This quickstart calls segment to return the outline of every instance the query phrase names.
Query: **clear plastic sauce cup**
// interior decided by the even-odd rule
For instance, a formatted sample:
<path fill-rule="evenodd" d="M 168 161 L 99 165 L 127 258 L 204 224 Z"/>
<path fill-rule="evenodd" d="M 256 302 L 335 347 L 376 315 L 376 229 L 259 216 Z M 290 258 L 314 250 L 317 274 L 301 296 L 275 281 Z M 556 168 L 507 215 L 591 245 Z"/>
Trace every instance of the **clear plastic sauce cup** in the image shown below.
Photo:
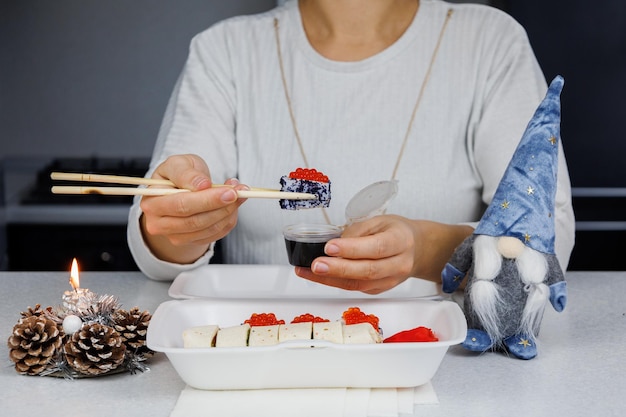
<path fill-rule="evenodd" d="M 330 240 L 341 236 L 342 228 L 338 226 L 322 224 L 304 224 L 287 225 L 283 230 L 288 257 L 290 264 L 295 266 L 310 267 L 313 260 L 320 256 L 325 256 L 324 249 L 326 243 Z"/>

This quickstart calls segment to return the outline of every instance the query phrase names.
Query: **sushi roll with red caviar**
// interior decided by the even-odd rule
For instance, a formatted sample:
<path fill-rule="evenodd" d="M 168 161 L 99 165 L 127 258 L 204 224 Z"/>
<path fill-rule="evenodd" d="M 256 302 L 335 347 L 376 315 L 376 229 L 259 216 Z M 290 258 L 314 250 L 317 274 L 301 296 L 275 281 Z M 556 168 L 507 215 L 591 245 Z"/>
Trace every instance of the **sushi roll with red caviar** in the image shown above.
<path fill-rule="evenodd" d="M 322 207 L 329 207 L 331 197 L 330 182 L 327 176 L 315 169 L 302 168 L 298 168 L 287 176 L 284 176 L 280 178 L 281 191 L 308 193 L 315 194 L 318 198 L 315 200 L 278 200 L 282 209 L 293 210 Z"/>

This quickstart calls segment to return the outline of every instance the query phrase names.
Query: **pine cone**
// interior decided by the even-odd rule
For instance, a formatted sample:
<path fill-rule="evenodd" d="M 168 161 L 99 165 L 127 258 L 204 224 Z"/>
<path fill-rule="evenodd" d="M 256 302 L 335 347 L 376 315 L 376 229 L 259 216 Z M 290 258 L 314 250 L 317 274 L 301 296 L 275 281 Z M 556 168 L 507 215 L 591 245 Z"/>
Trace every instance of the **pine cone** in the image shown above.
<path fill-rule="evenodd" d="M 119 332 L 128 351 L 132 352 L 145 358 L 151 356 L 155 353 L 146 346 L 146 339 L 147 329 L 152 315 L 147 311 L 141 312 L 137 306 L 128 311 L 122 310 L 117 310 L 113 317 L 115 330 Z"/>
<path fill-rule="evenodd" d="M 12 335 L 8 338 L 9 357 L 15 364 L 16 371 L 21 374 L 32 375 L 37 375 L 44 371 L 61 347 L 63 334 L 55 322 L 41 315 L 35 313 L 20 319 L 18 323 L 14 326 Z M 35 312 L 39 309 L 37 306 Z"/>
<path fill-rule="evenodd" d="M 45 313 L 42 309 L 41 311 L 41 306 L 40 304 L 36 304 L 34 308 L 33 310 L 33 308 L 29 306 L 27 311 L 21 313 L 22 318 L 26 318 L 32 316 L 39 316 Z"/>
<path fill-rule="evenodd" d="M 123 343 L 120 334 L 111 327 L 97 323 L 88 325 L 84 325 L 79 331 L 75 332 L 65 345 L 65 352 L 68 365 L 82 374 L 91 375 L 99 375 L 110 371 L 116 368 L 124 362 L 126 347 Z"/>

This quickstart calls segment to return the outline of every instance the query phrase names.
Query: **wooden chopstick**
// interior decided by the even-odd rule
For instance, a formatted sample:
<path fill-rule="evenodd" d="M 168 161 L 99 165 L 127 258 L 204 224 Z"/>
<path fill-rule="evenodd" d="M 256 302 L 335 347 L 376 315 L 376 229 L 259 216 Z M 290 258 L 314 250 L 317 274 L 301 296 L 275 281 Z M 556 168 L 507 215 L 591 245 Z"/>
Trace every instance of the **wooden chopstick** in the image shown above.
<path fill-rule="evenodd" d="M 107 183 L 133 185 L 158 185 L 176 187 L 174 183 L 169 180 L 127 176 L 108 175 L 98 174 L 79 173 L 57 172 L 52 172 L 50 175 L 51 179 L 55 180 L 74 181 Z M 250 190 L 263 191 L 278 191 L 280 190 L 267 188 L 251 187 Z M 230 185 L 212 183 L 212 187 L 229 187 Z"/>
<path fill-rule="evenodd" d="M 113 195 L 129 195 L 158 196 L 188 192 L 190 190 L 175 188 L 147 188 L 125 187 L 109 187 L 87 186 L 52 186 L 51 190 L 53 194 L 90 194 Z M 316 194 L 305 193 L 274 191 L 252 190 L 237 190 L 238 198 L 261 198 L 274 199 L 297 200 L 308 200 L 317 199 Z"/>
<path fill-rule="evenodd" d="M 134 185 L 158 185 L 175 187 L 174 183 L 168 180 L 158 179 L 150 179 L 139 177 L 120 176 L 112 175 L 93 174 L 83 173 L 53 172 L 50 175 L 51 179 L 56 180 L 70 181 L 91 182 Z"/>
<path fill-rule="evenodd" d="M 158 196 L 185 192 L 189 192 L 189 190 L 176 188 L 147 188 L 125 187 L 109 187 L 87 186 L 52 186 L 50 191 L 54 194 L 90 194 L 113 195 L 121 196 L 126 195 L 128 196 L 133 195 Z"/>
<path fill-rule="evenodd" d="M 114 195 L 132 195 L 155 196 L 166 195 L 190 191 L 186 189 L 174 188 L 149 188 L 82 186 L 53 186 L 50 191 L 55 194 L 91 194 Z M 176 187 L 171 181 L 167 180 L 136 177 L 110 175 L 60 172 L 52 172 L 50 176 L 52 180 L 74 181 L 107 183 L 133 185 L 150 185 Z M 249 190 L 237 190 L 238 198 L 262 198 L 294 200 L 306 200 L 317 199 L 317 195 L 308 193 L 285 192 L 278 190 L 254 187 Z M 230 185 L 220 184 L 213 184 L 212 187 L 227 187 Z"/>

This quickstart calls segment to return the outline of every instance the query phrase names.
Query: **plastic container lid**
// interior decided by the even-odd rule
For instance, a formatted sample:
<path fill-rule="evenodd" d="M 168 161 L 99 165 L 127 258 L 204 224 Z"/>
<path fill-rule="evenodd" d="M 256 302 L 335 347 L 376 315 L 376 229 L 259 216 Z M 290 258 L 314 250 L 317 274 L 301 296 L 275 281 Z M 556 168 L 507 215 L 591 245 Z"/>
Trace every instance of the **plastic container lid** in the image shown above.
<path fill-rule="evenodd" d="M 398 190 L 398 180 L 390 180 L 388 181 L 380 181 L 369 185 L 358 192 L 349 202 L 346 207 L 345 212 L 347 224 L 363 221 L 383 213 L 389 204 L 397 194 Z"/>

